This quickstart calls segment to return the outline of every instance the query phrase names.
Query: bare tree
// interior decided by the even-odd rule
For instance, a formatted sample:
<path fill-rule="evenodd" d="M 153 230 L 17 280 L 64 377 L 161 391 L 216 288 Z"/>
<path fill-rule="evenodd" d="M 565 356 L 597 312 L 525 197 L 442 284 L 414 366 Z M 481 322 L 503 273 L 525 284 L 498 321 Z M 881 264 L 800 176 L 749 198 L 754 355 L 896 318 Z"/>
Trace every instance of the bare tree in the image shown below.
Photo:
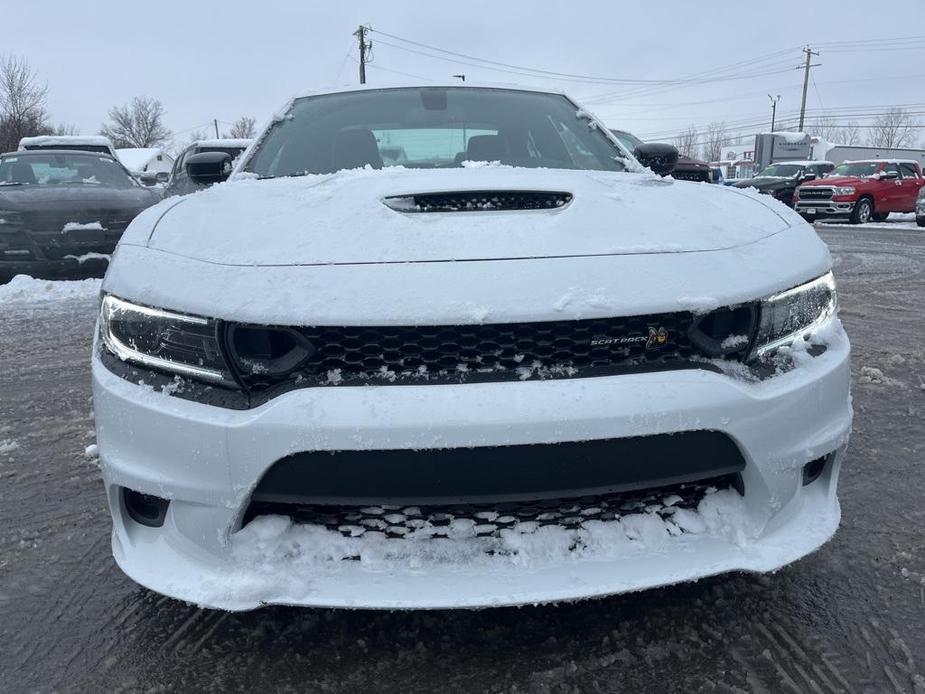
<path fill-rule="evenodd" d="M 725 121 L 711 122 L 706 127 L 703 138 L 703 144 L 702 157 L 706 162 L 718 161 L 721 157 L 723 145 L 727 143 L 728 137 Z"/>
<path fill-rule="evenodd" d="M 699 133 L 694 125 L 689 125 L 687 129 L 679 133 L 676 138 L 678 151 L 682 155 L 692 157 L 695 155 L 698 138 Z"/>
<path fill-rule="evenodd" d="M 874 147 L 897 148 L 913 144 L 917 135 L 920 124 L 909 112 L 901 108 L 892 108 L 875 120 L 870 133 L 869 144 Z"/>
<path fill-rule="evenodd" d="M 47 86 L 39 84 L 36 75 L 24 59 L 15 55 L 0 59 L 0 151 L 16 150 L 21 137 L 51 133 L 46 108 Z"/>
<path fill-rule="evenodd" d="M 167 143 L 171 137 L 171 132 L 163 123 L 164 107 L 158 100 L 144 96 L 134 98 L 130 104 L 120 107 L 114 107 L 109 112 L 110 123 L 103 124 L 100 133 L 110 138 L 116 147 L 136 147 L 141 148 L 161 146 Z"/>
<path fill-rule="evenodd" d="M 256 119 L 249 116 L 242 116 L 232 124 L 231 129 L 226 133 L 226 137 L 238 139 L 250 139 L 255 137 L 256 133 Z"/>
<path fill-rule="evenodd" d="M 842 129 L 831 115 L 824 115 L 817 118 L 813 124 L 807 129 L 823 140 L 831 142 L 839 140 L 842 133 Z"/>
<path fill-rule="evenodd" d="M 851 121 L 841 128 L 838 139 L 841 144 L 852 146 L 860 144 L 861 140 L 860 127 L 856 121 Z"/>
<path fill-rule="evenodd" d="M 70 136 L 79 135 L 80 133 L 78 128 L 72 124 L 60 123 L 54 127 L 51 134 L 55 135 Z"/>

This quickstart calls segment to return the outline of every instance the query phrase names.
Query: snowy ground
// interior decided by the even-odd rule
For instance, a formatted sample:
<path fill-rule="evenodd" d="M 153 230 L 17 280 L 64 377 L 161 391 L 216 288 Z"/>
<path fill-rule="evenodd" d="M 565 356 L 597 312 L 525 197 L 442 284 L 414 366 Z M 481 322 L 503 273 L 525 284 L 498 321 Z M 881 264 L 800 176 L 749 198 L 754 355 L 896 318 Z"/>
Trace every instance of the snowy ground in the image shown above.
<path fill-rule="evenodd" d="M 819 552 L 773 576 L 734 575 L 638 594 L 563 606 L 466 612 L 381 613 L 275 608 L 237 615 L 202 610 L 144 591 L 118 572 L 109 553 L 109 525 L 93 445 L 88 357 L 98 282 L 50 283 L 21 279 L 0 289 L 0 691 L 565 692 L 901 692 L 925 694 L 925 443 L 925 231 L 901 219 L 867 227 L 816 225 L 835 255 L 843 318 L 854 343 L 855 430 L 840 489 L 844 518 L 837 537 Z"/>

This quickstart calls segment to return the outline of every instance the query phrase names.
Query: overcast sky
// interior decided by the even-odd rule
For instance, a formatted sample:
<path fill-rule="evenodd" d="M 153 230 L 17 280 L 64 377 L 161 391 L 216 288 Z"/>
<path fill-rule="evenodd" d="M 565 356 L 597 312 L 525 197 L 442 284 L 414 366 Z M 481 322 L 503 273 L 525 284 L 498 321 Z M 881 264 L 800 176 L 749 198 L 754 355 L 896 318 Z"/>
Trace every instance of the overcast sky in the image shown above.
<path fill-rule="evenodd" d="M 167 124 L 182 142 L 196 129 L 207 132 L 212 119 L 229 122 L 246 113 L 264 122 L 291 94 L 311 88 L 358 83 L 356 39 L 352 35 L 359 23 L 373 26 L 373 61 L 368 72 L 369 83 L 390 83 L 405 79 L 399 72 L 441 81 L 463 72 L 469 80 L 556 86 L 582 99 L 609 124 L 651 139 L 669 139 L 682 128 L 721 119 L 750 133 L 767 127 L 770 113 L 768 93 L 781 95 L 778 118 L 786 123 L 799 107 L 802 80 L 800 47 L 808 43 L 820 51 L 809 92 L 810 116 L 828 112 L 841 121 L 871 122 L 860 115 L 898 104 L 925 113 L 925 0 L 894 0 L 880 7 L 867 0 L 819 0 L 776 3 L 671 0 L 555 2 L 418 2 L 227 0 L 223 2 L 95 0 L 88 2 L 2 0 L 0 53 L 23 55 L 48 85 L 52 122 L 71 124 L 84 134 L 97 133 L 109 108 L 141 94 L 159 98 L 167 109 Z M 581 81 L 553 80 L 492 70 L 483 62 L 437 53 L 393 37 L 497 62 L 583 77 Z M 725 80 L 704 82 L 703 73 L 711 72 Z M 919 35 L 921 40 L 872 42 Z M 606 80 L 650 80 L 635 85 Z"/>

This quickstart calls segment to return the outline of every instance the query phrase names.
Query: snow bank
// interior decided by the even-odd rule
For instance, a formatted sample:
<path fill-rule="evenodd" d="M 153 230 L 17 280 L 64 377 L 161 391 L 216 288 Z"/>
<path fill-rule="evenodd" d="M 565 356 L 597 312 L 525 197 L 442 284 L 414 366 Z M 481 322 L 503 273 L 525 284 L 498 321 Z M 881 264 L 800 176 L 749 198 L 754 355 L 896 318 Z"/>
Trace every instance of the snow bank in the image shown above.
<path fill-rule="evenodd" d="M 104 230 L 100 222 L 81 223 L 75 222 L 67 222 L 62 229 L 62 233 L 81 230 Z"/>
<path fill-rule="evenodd" d="M 731 542 L 742 548 L 762 530 L 747 514 L 744 499 L 732 489 L 709 493 L 700 503 L 696 511 L 674 507 L 672 498 L 664 499 L 661 506 L 647 508 L 645 513 L 631 513 L 611 521 L 590 520 L 575 529 L 558 526 L 540 526 L 535 522 L 521 522 L 495 536 L 479 537 L 474 523 L 466 518 L 452 526 L 448 537 L 435 537 L 436 528 L 424 526 L 401 538 L 387 538 L 383 533 L 367 532 L 360 537 L 348 537 L 318 525 L 295 523 L 285 516 L 261 516 L 230 538 L 230 550 L 235 560 L 285 587 L 290 581 L 301 582 L 315 571 L 336 567 L 340 561 L 353 560 L 373 571 L 425 570 L 430 567 L 453 565 L 488 567 L 511 566 L 540 568 L 551 563 L 588 559 L 613 560 L 636 550 L 677 551 L 683 535 L 705 535 Z"/>
<path fill-rule="evenodd" d="M 91 279 L 68 281 L 55 281 L 36 279 L 26 275 L 17 275 L 8 283 L 0 286 L 0 304 L 11 304 L 55 301 L 65 299 L 87 299 L 97 296 L 100 290 L 101 280 L 95 278 Z"/>

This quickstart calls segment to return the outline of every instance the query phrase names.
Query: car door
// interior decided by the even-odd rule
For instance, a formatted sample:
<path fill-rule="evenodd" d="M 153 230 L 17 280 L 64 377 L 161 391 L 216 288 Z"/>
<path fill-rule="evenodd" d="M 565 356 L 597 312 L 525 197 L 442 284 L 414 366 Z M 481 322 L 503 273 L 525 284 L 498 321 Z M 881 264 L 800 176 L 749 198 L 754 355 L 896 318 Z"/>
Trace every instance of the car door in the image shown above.
<path fill-rule="evenodd" d="M 918 192 L 923 184 L 923 180 L 917 167 L 912 163 L 900 163 L 899 166 L 902 176 L 901 183 L 901 198 L 898 202 L 901 206 L 896 210 L 902 212 L 914 212 Z"/>
<path fill-rule="evenodd" d="M 879 173 L 891 172 L 896 174 L 896 177 L 891 179 L 885 178 L 881 178 L 878 183 L 880 190 L 880 199 L 878 203 L 882 200 L 882 205 L 875 203 L 877 212 L 897 212 L 902 210 L 903 201 L 902 180 L 898 164 L 894 162 L 886 162 L 881 169 Z"/>

